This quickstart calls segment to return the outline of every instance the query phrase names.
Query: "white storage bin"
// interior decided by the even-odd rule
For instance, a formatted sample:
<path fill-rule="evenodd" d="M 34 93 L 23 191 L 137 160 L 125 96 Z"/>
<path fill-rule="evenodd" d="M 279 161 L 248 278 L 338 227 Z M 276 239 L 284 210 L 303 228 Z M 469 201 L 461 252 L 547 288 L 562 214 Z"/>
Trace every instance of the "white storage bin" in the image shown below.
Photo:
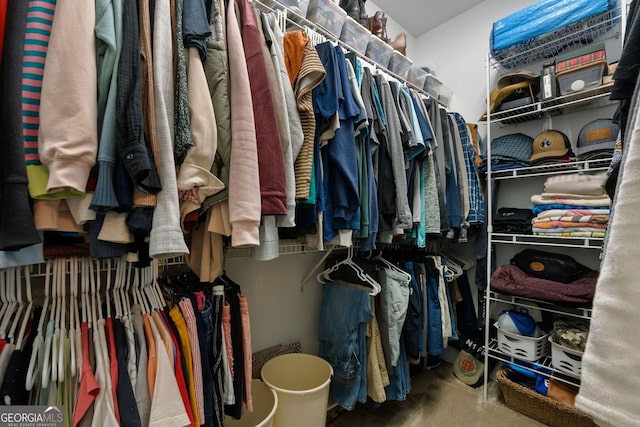
<path fill-rule="evenodd" d="M 412 65 L 412 61 L 408 58 L 399 52 L 394 50 L 392 53 L 388 66 L 389 70 L 404 79 L 406 79 L 410 69 Z"/>
<path fill-rule="evenodd" d="M 331 0 L 310 0 L 307 10 L 307 19 L 319 25 L 337 37 L 341 36 L 342 27 L 347 17 L 347 13 L 338 4 Z"/>
<path fill-rule="evenodd" d="M 340 37 L 341 40 L 358 52 L 364 54 L 366 50 L 369 40 L 372 35 L 367 29 L 358 22 L 349 16 L 348 15 L 343 25 Z"/>
<path fill-rule="evenodd" d="M 420 67 L 414 64 L 410 68 L 408 73 L 407 80 L 419 88 L 423 88 L 427 77 L 428 73 Z"/>
<path fill-rule="evenodd" d="M 498 350 L 503 353 L 518 359 L 534 362 L 541 359 L 549 354 L 549 348 L 548 333 L 540 337 L 530 337 L 512 333 L 500 329 L 497 323 L 494 324 L 497 330 L 497 334 Z"/>
<path fill-rule="evenodd" d="M 549 341 L 551 344 L 551 363 L 554 368 L 559 371 L 579 378 L 581 374 L 581 365 L 583 352 L 566 347 L 556 343 L 549 337 Z"/>

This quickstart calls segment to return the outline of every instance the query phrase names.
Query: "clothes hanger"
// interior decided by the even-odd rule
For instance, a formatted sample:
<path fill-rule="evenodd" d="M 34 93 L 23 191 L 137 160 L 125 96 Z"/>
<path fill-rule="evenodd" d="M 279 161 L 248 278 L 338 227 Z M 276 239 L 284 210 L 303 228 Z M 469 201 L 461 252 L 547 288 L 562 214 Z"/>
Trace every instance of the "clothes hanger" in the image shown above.
<path fill-rule="evenodd" d="M 123 317 L 129 317 L 131 312 L 130 306 L 131 306 L 129 298 L 129 292 L 132 285 L 133 278 L 131 272 L 132 265 L 130 262 L 129 265 L 126 280 L 125 280 L 121 289 L 121 295 L 123 303 Z M 135 273 L 138 273 L 137 269 L 135 269 Z"/>
<path fill-rule="evenodd" d="M 66 376 L 65 373 L 65 340 L 67 336 L 66 321 L 66 315 L 68 307 L 66 303 L 66 283 L 65 279 L 67 273 L 66 269 L 67 265 L 67 260 L 63 260 L 63 267 L 61 273 L 61 279 L 59 283 L 60 287 L 60 293 L 62 293 L 60 311 L 61 312 L 60 319 L 60 329 L 58 351 L 58 362 L 57 366 L 58 372 L 58 381 L 63 383 Z"/>
<path fill-rule="evenodd" d="M 159 305 L 161 311 L 166 305 L 160 285 L 159 280 L 159 274 L 157 266 L 157 260 L 154 260 L 151 266 L 149 271 L 151 283 L 157 297 L 158 303 L 158 307 Z"/>
<path fill-rule="evenodd" d="M 20 318 L 23 306 L 21 286 L 21 276 L 19 268 L 14 268 L 14 273 L 11 288 L 11 297 L 14 302 L 14 309 L 9 317 L 10 325 L 7 334 L 7 342 L 15 343 L 15 331 Z"/>
<path fill-rule="evenodd" d="M 75 343 L 73 347 L 75 351 L 74 357 L 72 359 L 72 367 L 76 368 L 71 370 L 74 372 L 79 383 L 80 379 L 83 359 L 82 350 L 81 325 L 78 303 L 78 285 L 79 263 L 79 258 L 73 258 L 72 263 L 72 275 L 73 279 L 71 288 L 73 305 L 73 313 L 75 327 L 73 340 Z"/>
<path fill-rule="evenodd" d="M 3 285 L 4 285 L 2 293 L 6 299 L 6 309 L 0 322 L 0 339 L 7 339 L 7 331 L 10 325 L 9 324 L 11 317 L 11 315 L 15 309 L 16 305 L 14 297 L 13 287 L 15 282 L 15 272 L 13 267 L 5 271 L 5 279 Z"/>
<path fill-rule="evenodd" d="M 6 288 L 7 284 L 7 277 L 9 269 L 0 271 L 0 299 L 1 303 L 0 310 L 0 325 L 4 316 L 4 315 L 7 310 L 9 305 L 9 301 L 8 301 Z"/>
<path fill-rule="evenodd" d="M 409 284 L 411 281 L 411 275 L 404 270 L 382 257 L 382 251 L 380 251 L 373 259 L 372 257 L 373 260 L 382 262 L 383 265 L 405 277 L 406 284 Z"/>
<path fill-rule="evenodd" d="M 317 279 L 320 283 L 325 283 L 328 281 L 342 280 L 335 275 L 341 267 L 347 267 L 351 272 L 356 274 L 354 278 L 349 278 L 347 281 L 351 282 L 355 280 L 360 280 L 363 285 L 373 288 L 369 295 L 376 296 L 381 290 L 381 285 L 369 275 L 359 266 L 353 261 L 353 247 L 348 247 L 348 254 L 346 258 L 318 274 Z M 356 285 L 361 283 L 352 283 Z"/>
<path fill-rule="evenodd" d="M 76 336 L 76 318 L 74 304 L 76 302 L 77 292 L 77 281 L 76 258 L 69 258 L 69 273 L 70 293 L 69 306 L 69 330 L 68 334 L 70 343 L 70 370 L 72 377 L 75 377 L 77 370 Z M 79 322 L 77 327 L 79 330 Z"/>
<path fill-rule="evenodd" d="M 51 370 L 51 362 L 52 364 L 51 354 L 53 350 L 53 331 L 56 313 L 57 311 L 57 273 L 59 265 L 59 260 L 55 259 L 53 262 L 51 280 L 51 296 L 52 306 L 45 336 L 44 351 L 42 378 L 42 388 L 47 388 L 52 375 Z"/>
<path fill-rule="evenodd" d="M 22 350 L 23 342 L 26 329 L 30 316 L 33 306 L 32 293 L 31 280 L 28 267 L 25 267 L 25 285 L 27 297 L 27 302 L 28 304 L 24 314 L 16 342 L 16 350 Z"/>
<path fill-rule="evenodd" d="M 47 317 L 49 301 L 49 290 L 51 279 L 51 272 L 52 262 L 48 260 L 45 266 L 44 289 L 45 295 L 42 312 L 37 328 L 37 334 L 32 349 L 30 360 L 27 371 L 25 382 L 25 387 L 29 392 L 33 388 L 37 374 L 39 373 L 37 363 L 38 356 L 43 357 L 44 346 L 43 327 Z"/>
<path fill-rule="evenodd" d="M 54 332 L 52 341 L 51 360 L 51 380 L 54 382 L 58 382 L 58 362 L 60 338 L 60 323 L 63 309 L 62 304 L 62 287 L 64 280 L 64 259 L 57 259 L 58 265 L 55 284 L 56 290 L 56 314 L 54 324 Z"/>

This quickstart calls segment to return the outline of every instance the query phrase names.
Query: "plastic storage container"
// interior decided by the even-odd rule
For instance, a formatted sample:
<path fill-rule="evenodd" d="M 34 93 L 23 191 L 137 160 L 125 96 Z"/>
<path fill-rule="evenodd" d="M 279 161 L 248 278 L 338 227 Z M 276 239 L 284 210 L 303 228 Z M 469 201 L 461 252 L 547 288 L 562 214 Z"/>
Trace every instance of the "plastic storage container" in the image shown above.
<path fill-rule="evenodd" d="M 333 374 L 333 368 L 323 359 L 313 355 L 301 353 L 294 353 L 278 356 L 266 362 L 261 371 L 261 376 L 264 382 L 276 392 L 278 397 L 278 405 L 274 419 L 274 426 L 279 427 L 324 427 L 326 423 L 330 381 Z"/>
<path fill-rule="evenodd" d="M 561 95 L 568 95 L 577 92 L 594 88 L 600 86 L 602 83 L 602 77 L 607 64 L 606 61 L 602 61 L 590 64 L 574 69 L 563 71 L 557 74 L 557 79 L 560 92 Z"/>
<path fill-rule="evenodd" d="M 583 352 L 566 347 L 556 343 L 549 336 L 549 341 L 551 344 L 551 362 L 554 368 L 561 372 L 577 377 L 580 377 L 581 373 L 581 365 Z"/>
<path fill-rule="evenodd" d="M 549 354 L 549 340 L 548 342 L 549 333 L 539 337 L 532 337 L 524 336 L 499 329 L 497 322 L 493 325 L 497 328 L 497 334 L 498 350 L 505 354 L 509 355 L 515 358 L 533 362 L 541 359 Z"/>
<path fill-rule="evenodd" d="M 337 37 L 341 35 L 343 25 L 347 17 L 347 13 L 337 4 L 330 0 L 310 0 L 308 6 L 306 18 L 324 28 Z"/>
<path fill-rule="evenodd" d="M 419 88 L 423 88 L 427 77 L 428 73 L 420 67 L 414 64 L 410 68 L 407 76 L 407 80 L 412 84 Z"/>
<path fill-rule="evenodd" d="M 435 99 L 438 99 L 439 94 L 442 86 L 442 82 L 433 75 L 428 73 L 425 79 L 423 90 Z"/>
<path fill-rule="evenodd" d="M 412 65 L 412 61 L 408 58 L 399 52 L 394 50 L 391 55 L 388 67 L 390 71 L 394 73 L 404 79 L 406 79 L 408 75 L 410 69 Z"/>
<path fill-rule="evenodd" d="M 368 30 L 355 20 L 349 16 L 347 16 L 342 28 L 340 39 L 353 49 L 360 53 L 365 54 L 369 40 L 372 35 Z"/>
<path fill-rule="evenodd" d="M 277 393 L 262 381 L 252 378 L 251 385 L 253 408 L 253 412 L 244 411 L 240 420 L 227 416 L 225 418 L 225 425 L 231 427 L 272 427 L 274 418 L 278 404 L 278 400 Z"/>
<path fill-rule="evenodd" d="M 366 50 L 365 55 L 372 60 L 381 66 L 387 68 L 394 50 L 391 46 L 378 37 L 373 35 L 372 35 L 369 40 Z"/>

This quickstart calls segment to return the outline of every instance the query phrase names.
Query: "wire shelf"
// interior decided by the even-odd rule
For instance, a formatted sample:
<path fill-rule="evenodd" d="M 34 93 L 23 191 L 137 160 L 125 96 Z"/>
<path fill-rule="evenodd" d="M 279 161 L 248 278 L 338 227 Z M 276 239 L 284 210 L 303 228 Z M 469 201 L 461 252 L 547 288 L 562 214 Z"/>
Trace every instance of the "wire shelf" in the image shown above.
<path fill-rule="evenodd" d="M 554 379 L 579 387 L 580 383 L 580 378 L 555 369 L 552 364 L 552 359 L 550 355 L 543 358 L 535 362 L 526 362 L 505 354 L 500 351 L 496 339 L 492 339 L 489 345 L 489 349 L 488 356 L 499 361 L 516 365 L 532 372 L 549 376 L 553 375 Z"/>
<path fill-rule="evenodd" d="M 607 170 L 611 164 L 612 158 L 601 159 L 582 161 L 573 161 L 573 162 L 534 166 L 503 170 L 496 171 L 492 171 L 492 179 L 500 180 L 526 177 L 545 176 L 557 175 L 570 173 L 593 172 Z"/>
<path fill-rule="evenodd" d="M 541 101 L 526 105 L 502 111 L 495 111 L 490 114 L 490 122 L 507 125 L 526 122 L 543 118 L 545 114 L 557 115 L 569 113 L 574 109 L 580 109 L 582 112 L 588 104 L 594 104 L 595 107 L 610 105 L 615 105 L 615 102 L 609 100 L 611 85 L 609 84 L 547 100 Z"/>
<path fill-rule="evenodd" d="M 510 71 L 532 63 L 556 56 L 565 50 L 586 45 L 605 35 L 613 34 L 617 37 L 621 32 L 620 20 L 621 20 L 620 7 L 569 25 L 557 30 L 516 45 L 492 53 L 490 60 L 491 67 L 500 68 Z"/>
<path fill-rule="evenodd" d="M 577 307 L 560 305 L 557 303 L 524 297 L 501 294 L 494 291 L 489 291 L 489 300 L 495 302 L 501 302 L 507 304 L 512 304 L 534 310 L 540 310 L 564 316 L 568 316 L 581 319 L 590 320 L 592 315 L 592 307 L 590 306 Z"/>

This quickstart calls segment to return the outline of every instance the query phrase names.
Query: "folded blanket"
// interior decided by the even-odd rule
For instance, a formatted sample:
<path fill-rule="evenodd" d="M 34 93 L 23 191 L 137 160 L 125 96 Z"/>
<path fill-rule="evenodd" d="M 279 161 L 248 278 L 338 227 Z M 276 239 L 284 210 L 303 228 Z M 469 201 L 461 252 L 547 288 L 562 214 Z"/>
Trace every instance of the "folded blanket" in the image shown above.
<path fill-rule="evenodd" d="M 547 192 L 543 192 L 541 195 L 543 199 L 587 199 L 585 200 L 599 199 L 608 196 L 605 194 L 591 195 L 587 194 L 565 193 Z"/>
<path fill-rule="evenodd" d="M 540 213 L 552 210 L 567 210 L 571 209 L 586 210 L 596 209 L 601 210 L 606 210 L 608 214 L 610 210 L 609 205 L 603 206 L 586 206 L 570 205 L 559 203 L 548 203 L 546 204 L 542 204 L 530 207 L 532 211 L 535 215 L 539 215 Z"/>
<path fill-rule="evenodd" d="M 542 233 L 546 233 L 551 231 L 555 233 L 574 233 L 580 231 L 591 233 L 598 231 L 603 233 L 605 230 L 604 228 L 584 227 L 565 227 L 549 228 L 531 227 L 531 232 L 534 234 Z"/>
<path fill-rule="evenodd" d="M 607 222 L 602 223 L 588 222 L 559 221 L 546 219 L 538 220 L 532 220 L 532 226 L 536 228 L 543 229 L 568 228 L 583 228 L 587 227 L 597 229 L 606 229 L 607 225 Z"/>
<path fill-rule="evenodd" d="M 538 222 L 559 221 L 583 224 L 588 223 L 600 223 L 607 224 L 609 220 L 609 214 L 601 214 L 599 215 L 592 215 L 570 216 L 550 216 L 542 217 L 538 216 L 532 220 L 534 222 Z"/>
<path fill-rule="evenodd" d="M 611 202 L 610 198 L 606 196 L 604 197 L 588 199 L 567 198 L 563 198 L 549 199 L 545 198 L 541 195 L 536 194 L 531 196 L 531 200 L 532 204 L 536 205 L 555 204 L 559 204 L 571 206 L 583 206 L 590 207 L 588 206 L 599 207 L 607 207 L 611 206 Z"/>
<path fill-rule="evenodd" d="M 565 237 L 588 238 L 604 238 L 606 233 L 603 231 L 595 231 L 591 232 L 587 231 L 568 231 L 560 232 L 549 230 L 545 232 L 540 231 L 535 233 L 536 235 L 548 237 Z"/>
<path fill-rule="evenodd" d="M 544 184 L 544 192 L 549 193 L 566 193 L 588 195 L 605 195 L 605 185 L 608 176 L 605 172 L 591 175 L 581 174 L 558 175 L 547 178 Z"/>
<path fill-rule="evenodd" d="M 600 215 L 610 215 L 610 209 L 551 209 L 549 210 L 543 211 L 537 214 L 537 218 L 554 217 L 572 217 L 577 216 Z"/>

